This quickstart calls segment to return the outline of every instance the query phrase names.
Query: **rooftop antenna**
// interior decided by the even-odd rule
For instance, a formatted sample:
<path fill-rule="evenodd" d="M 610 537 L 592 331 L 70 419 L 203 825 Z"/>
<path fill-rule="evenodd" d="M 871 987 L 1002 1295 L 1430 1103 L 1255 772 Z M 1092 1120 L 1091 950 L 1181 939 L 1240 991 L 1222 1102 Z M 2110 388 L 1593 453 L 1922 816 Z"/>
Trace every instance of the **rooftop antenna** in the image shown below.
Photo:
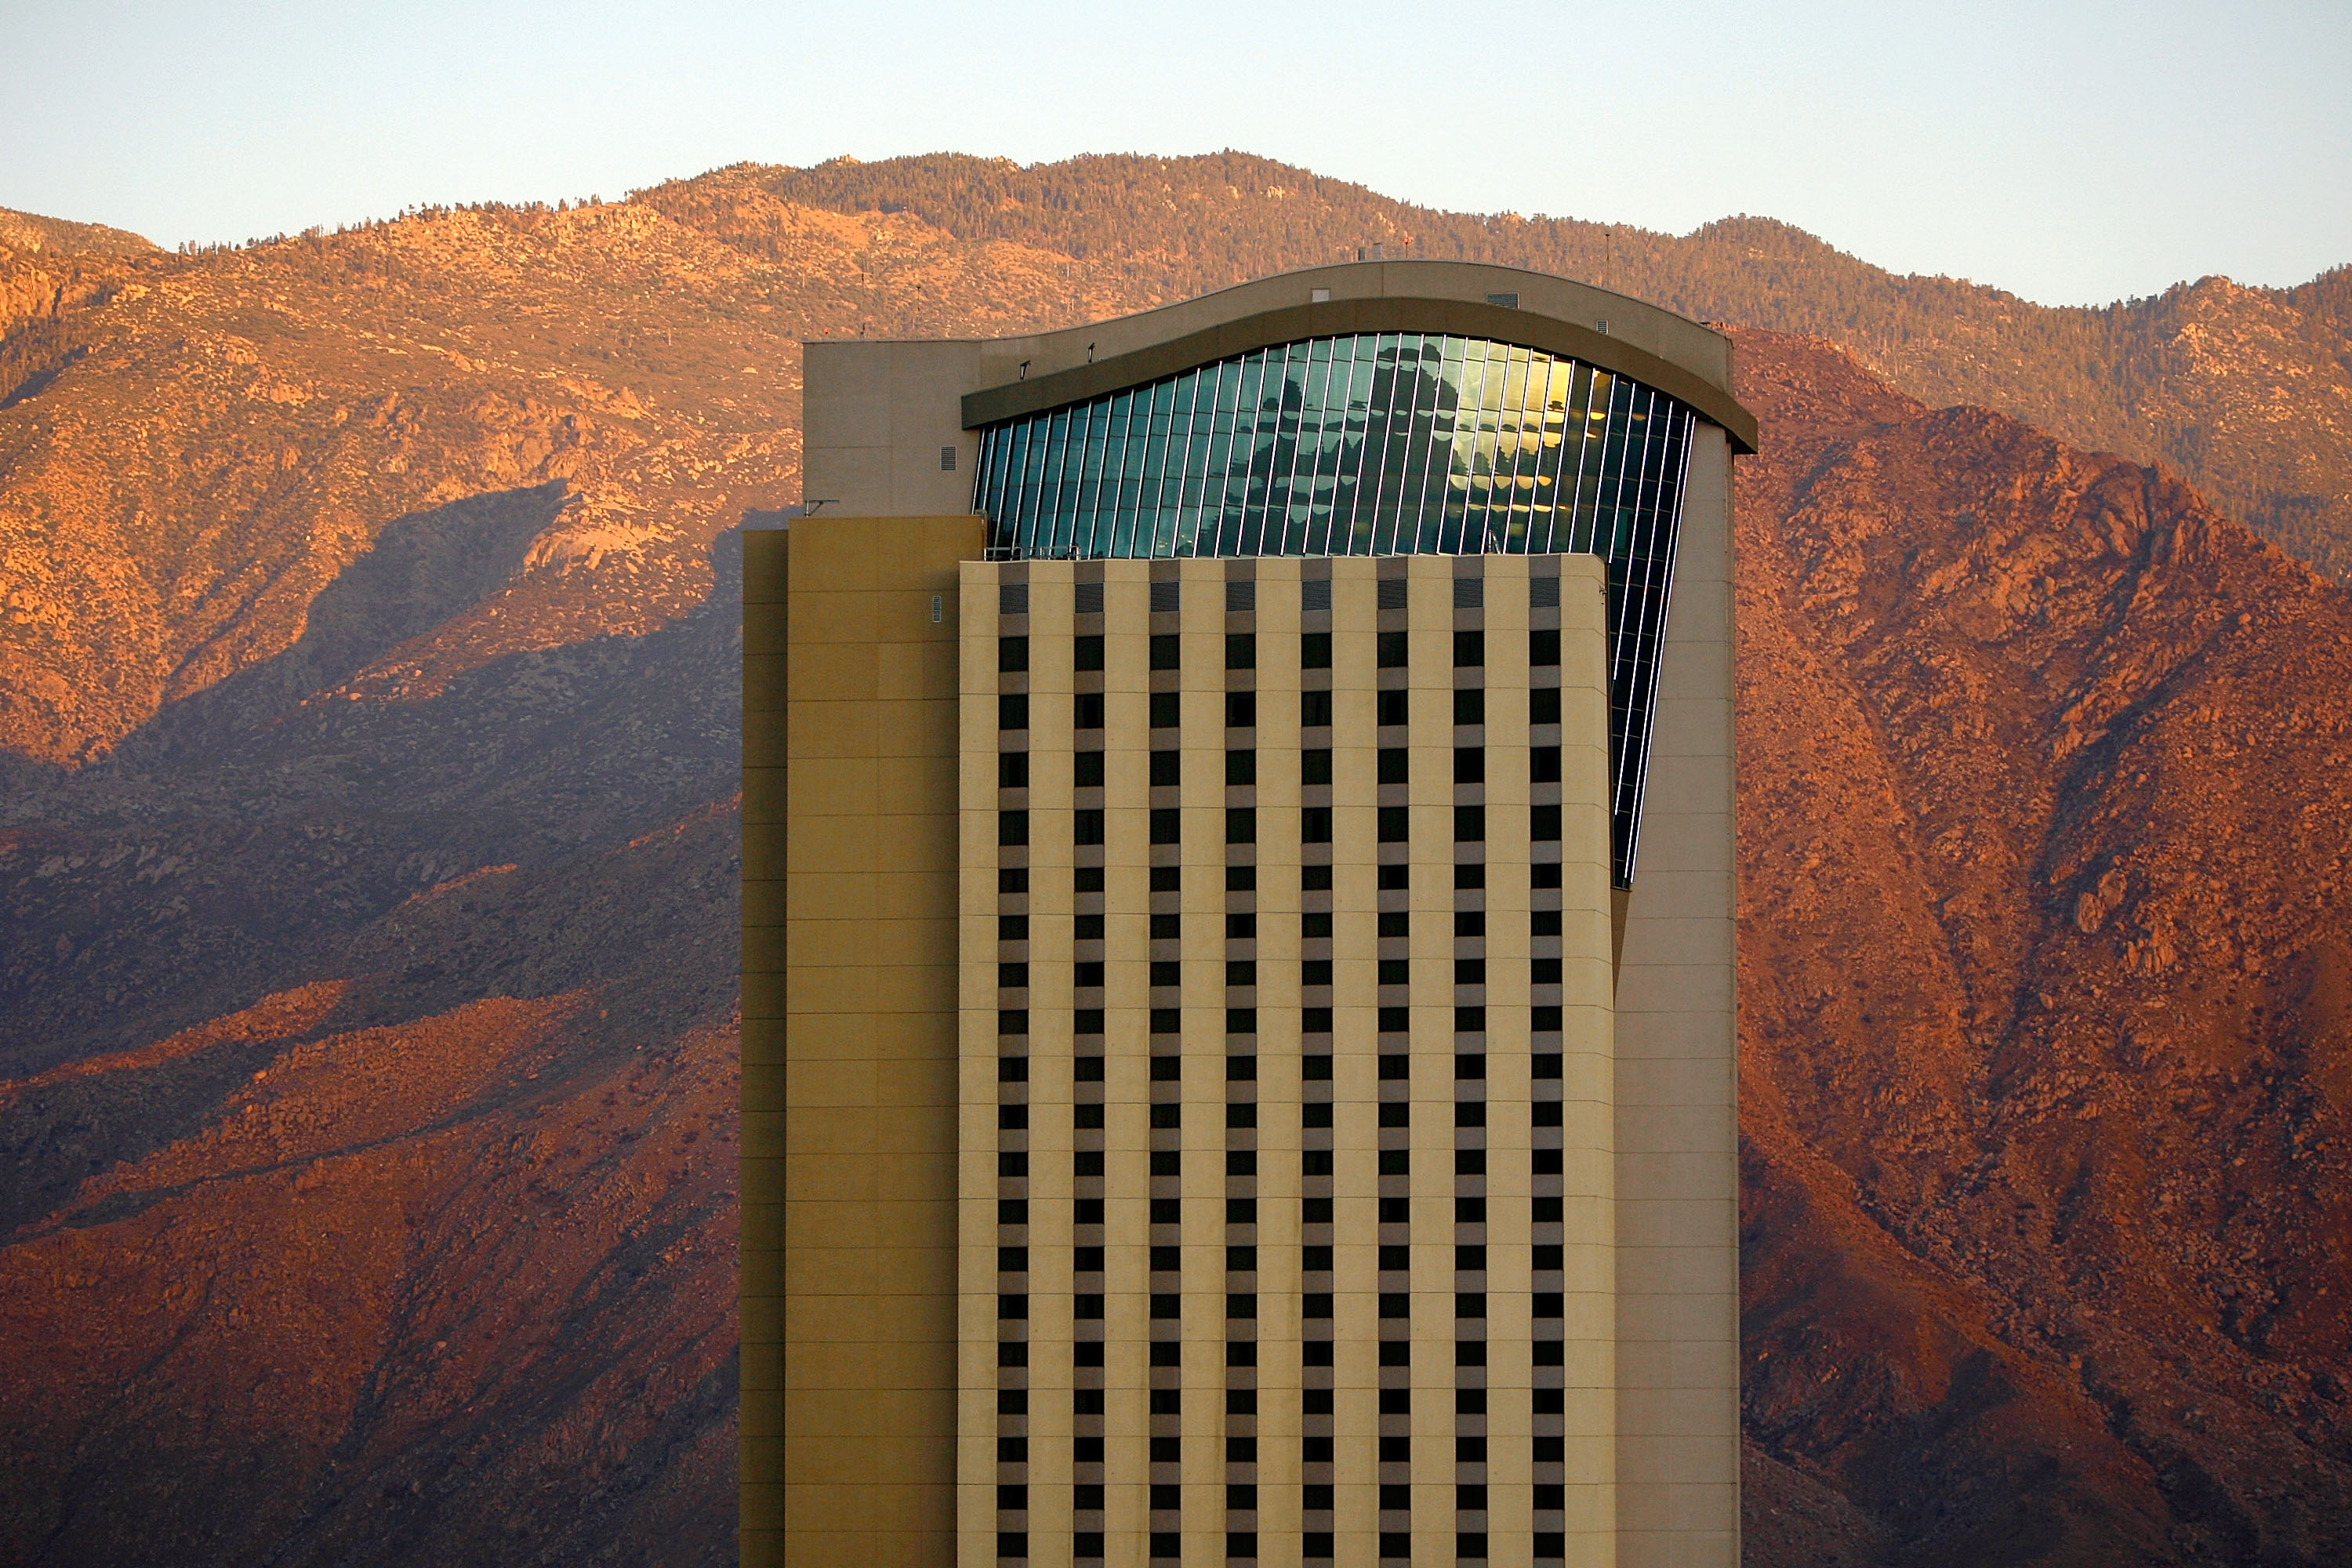
<path fill-rule="evenodd" d="M 838 498 L 824 498 L 804 500 L 803 507 L 803 517 L 814 516 L 820 508 L 829 505 L 839 504 Z"/>

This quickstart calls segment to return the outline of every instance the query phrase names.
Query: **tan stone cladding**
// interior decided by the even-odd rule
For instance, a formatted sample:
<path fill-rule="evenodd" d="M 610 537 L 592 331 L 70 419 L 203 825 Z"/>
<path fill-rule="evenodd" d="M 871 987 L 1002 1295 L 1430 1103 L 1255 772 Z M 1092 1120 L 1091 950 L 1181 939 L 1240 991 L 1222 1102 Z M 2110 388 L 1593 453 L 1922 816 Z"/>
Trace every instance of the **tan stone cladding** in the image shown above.
<path fill-rule="evenodd" d="M 956 585 L 958 563 L 982 549 L 981 522 L 960 518 L 813 521 L 747 539 L 743 1037 L 742 1555 L 746 1564 L 909 1568 L 950 1560 L 954 1520 L 956 984 Z"/>
<path fill-rule="evenodd" d="M 969 1568 L 1016 1557 L 1044 1568 L 1150 1563 L 1608 1562 L 1617 1524 L 1617 1168 L 1602 564 L 1592 557 L 1465 557 L 965 563 L 961 577 L 958 1558 Z"/>

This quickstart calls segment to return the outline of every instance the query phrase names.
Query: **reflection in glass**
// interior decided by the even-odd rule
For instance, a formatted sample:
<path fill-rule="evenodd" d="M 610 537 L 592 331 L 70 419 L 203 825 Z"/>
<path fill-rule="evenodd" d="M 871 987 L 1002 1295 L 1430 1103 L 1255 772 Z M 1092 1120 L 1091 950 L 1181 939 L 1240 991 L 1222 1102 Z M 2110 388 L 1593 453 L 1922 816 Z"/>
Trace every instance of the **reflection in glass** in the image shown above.
<path fill-rule="evenodd" d="M 1614 863 L 1619 884 L 1630 883 L 1693 413 L 1664 395 L 1604 370 L 1510 343 L 1431 334 L 1384 332 L 1306 340 L 1250 352 L 1160 380 L 983 429 L 974 504 L 991 519 L 990 552 L 995 558 L 1591 552 L 1607 562 Z"/>

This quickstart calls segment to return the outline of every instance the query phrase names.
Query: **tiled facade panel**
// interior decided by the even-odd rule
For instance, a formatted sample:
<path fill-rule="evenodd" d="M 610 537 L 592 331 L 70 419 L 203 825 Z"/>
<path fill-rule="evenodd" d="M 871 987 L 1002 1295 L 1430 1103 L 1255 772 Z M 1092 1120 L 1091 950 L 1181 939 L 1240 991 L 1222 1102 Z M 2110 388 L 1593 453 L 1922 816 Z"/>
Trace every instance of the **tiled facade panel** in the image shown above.
<path fill-rule="evenodd" d="M 1616 1514 L 1616 1215 L 1602 563 L 1587 555 L 967 563 L 961 580 L 959 1561 L 1104 1565 L 1607 1562 Z"/>
<path fill-rule="evenodd" d="M 1731 457 L 1721 432 L 1702 426 L 1693 446 L 1685 514 L 1659 682 L 1659 706 L 1640 872 L 1628 899 L 1617 984 L 1617 1156 L 1619 1195 L 1619 1563 L 1625 1568 L 1735 1568 L 1739 1560 L 1735 865 L 1733 803 Z"/>
<path fill-rule="evenodd" d="M 981 545 L 972 519 L 818 520 L 747 541 L 744 968 L 743 1561 L 808 1568 L 906 1567 L 945 1561 L 954 1532 L 953 1447 L 959 1331 L 950 1305 L 958 1264 L 952 1151 L 959 1106 L 954 785 L 958 644 L 949 609 L 960 563 Z"/>

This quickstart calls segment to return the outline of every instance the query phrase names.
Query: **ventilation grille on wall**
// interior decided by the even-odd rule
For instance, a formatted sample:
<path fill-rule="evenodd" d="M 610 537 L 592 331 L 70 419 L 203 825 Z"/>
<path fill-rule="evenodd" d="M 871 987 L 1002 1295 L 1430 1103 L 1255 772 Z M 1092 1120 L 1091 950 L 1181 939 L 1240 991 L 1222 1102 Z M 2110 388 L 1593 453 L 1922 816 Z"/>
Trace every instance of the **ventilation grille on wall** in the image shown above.
<path fill-rule="evenodd" d="M 1075 600 L 1075 612 L 1079 615 L 1095 615 L 1104 613 L 1104 584 L 1099 582 L 1080 582 L 1076 584 Z"/>
<path fill-rule="evenodd" d="M 1329 611 L 1332 605 L 1330 579 L 1327 577 L 1309 577 L 1302 580 L 1302 610 L 1306 612 Z"/>
<path fill-rule="evenodd" d="M 1000 584 L 1000 616 L 1026 616 L 1029 612 L 1029 585 L 1025 583 L 1006 583 Z"/>
<path fill-rule="evenodd" d="M 1381 579 L 1377 584 L 1376 605 L 1377 609 L 1404 609 L 1407 605 L 1407 581 L 1401 577 Z"/>
<path fill-rule="evenodd" d="M 1453 582 L 1453 607 L 1457 610 L 1483 608 L 1483 578 L 1457 577 Z"/>
<path fill-rule="evenodd" d="M 1225 606 L 1228 612 L 1249 612 L 1255 609 L 1255 582 L 1246 580 L 1227 582 L 1225 585 Z"/>
<path fill-rule="evenodd" d="M 1150 608 L 1152 613 L 1172 613 L 1181 609 L 1180 583 L 1176 581 L 1162 581 L 1150 584 Z"/>

